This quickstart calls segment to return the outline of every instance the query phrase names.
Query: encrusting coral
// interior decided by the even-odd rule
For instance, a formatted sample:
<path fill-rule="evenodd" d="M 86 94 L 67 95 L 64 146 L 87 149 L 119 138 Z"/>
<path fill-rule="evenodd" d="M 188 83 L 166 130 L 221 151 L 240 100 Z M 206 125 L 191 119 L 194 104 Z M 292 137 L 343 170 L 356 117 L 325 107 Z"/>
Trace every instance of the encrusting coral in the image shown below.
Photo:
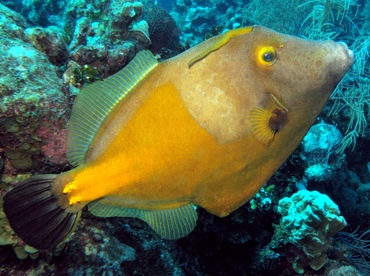
<path fill-rule="evenodd" d="M 112 0 L 105 3 L 97 2 L 93 4 L 83 1 L 69 2 L 59 14 L 51 16 L 57 25 L 45 27 L 30 26 L 25 18 L 0 3 L 0 13 L 3 19 L 1 23 L 0 38 L 5 46 L 0 49 L 0 53 L 3 58 L 0 64 L 0 69 L 3 73 L 0 77 L 0 148 L 4 157 L 1 167 L 5 167 L 4 174 L 14 174 L 19 170 L 25 172 L 31 170 L 49 172 L 55 164 L 64 165 L 57 170 L 63 170 L 67 164 L 65 153 L 66 141 L 66 128 L 74 95 L 78 93 L 78 89 L 95 80 L 102 79 L 122 69 L 137 52 L 150 45 L 154 47 L 158 44 L 160 50 L 167 45 L 168 50 L 173 45 L 176 49 L 166 51 L 166 58 L 178 52 L 179 31 L 172 17 L 162 9 L 152 5 L 146 9 L 144 18 L 144 4 L 138 1 L 124 1 Z M 56 13 L 54 8 L 50 14 Z M 59 139 L 54 139 L 57 134 Z"/>
<path fill-rule="evenodd" d="M 13 248 L 16 255 L 19 259 L 25 259 L 29 256 L 32 259 L 36 259 L 38 255 L 38 250 L 37 250 L 30 246 L 25 244 L 19 239 L 11 228 L 3 211 L 0 208 L 0 246 L 5 245 L 12 245 Z M 2 203 L 0 199 L 0 206 L 2 206 Z"/>
<path fill-rule="evenodd" d="M 315 191 L 301 190 L 289 197 L 284 198 L 279 201 L 278 212 L 282 216 L 278 230 L 274 235 L 278 235 L 277 240 L 282 240 L 286 243 L 291 243 L 295 245 L 303 251 L 309 259 L 309 263 L 312 269 L 318 270 L 324 266 L 328 258 L 326 251 L 327 251 L 331 244 L 333 236 L 343 229 L 347 224 L 344 218 L 340 216 L 340 212 L 337 206 L 328 196 Z"/>

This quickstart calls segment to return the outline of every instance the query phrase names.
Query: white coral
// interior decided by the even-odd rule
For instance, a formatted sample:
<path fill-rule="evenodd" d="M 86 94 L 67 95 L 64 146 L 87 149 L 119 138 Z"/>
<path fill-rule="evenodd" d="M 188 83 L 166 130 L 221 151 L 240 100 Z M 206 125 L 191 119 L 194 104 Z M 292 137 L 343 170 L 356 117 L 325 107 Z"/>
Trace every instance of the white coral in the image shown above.
<path fill-rule="evenodd" d="M 278 211 L 282 216 L 279 229 L 283 229 L 282 235 L 284 239 L 302 249 L 310 260 L 310 266 L 316 270 L 320 269 L 327 261 L 327 256 L 326 252 L 332 241 L 332 237 L 344 228 L 346 224 L 344 217 L 340 216 L 340 212 L 337 205 L 327 196 L 316 191 L 301 190 L 294 194 L 289 198 L 284 198 L 279 201 Z"/>

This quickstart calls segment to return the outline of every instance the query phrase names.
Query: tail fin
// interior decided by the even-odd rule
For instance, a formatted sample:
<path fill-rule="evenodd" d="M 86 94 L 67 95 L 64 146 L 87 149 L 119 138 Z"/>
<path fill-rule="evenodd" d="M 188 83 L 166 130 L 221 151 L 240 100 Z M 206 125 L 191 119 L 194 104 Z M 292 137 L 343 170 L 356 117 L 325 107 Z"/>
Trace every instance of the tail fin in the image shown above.
<path fill-rule="evenodd" d="M 73 213 L 67 212 L 62 207 L 58 205 L 58 198 L 51 193 L 52 184 L 57 175 L 41 175 L 33 176 L 17 186 L 5 195 L 3 201 L 3 209 L 9 221 L 11 227 L 22 240 L 27 244 L 41 250 L 49 249 L 55 246 L 63 240 L 74 230 L 81 213 Z"/>

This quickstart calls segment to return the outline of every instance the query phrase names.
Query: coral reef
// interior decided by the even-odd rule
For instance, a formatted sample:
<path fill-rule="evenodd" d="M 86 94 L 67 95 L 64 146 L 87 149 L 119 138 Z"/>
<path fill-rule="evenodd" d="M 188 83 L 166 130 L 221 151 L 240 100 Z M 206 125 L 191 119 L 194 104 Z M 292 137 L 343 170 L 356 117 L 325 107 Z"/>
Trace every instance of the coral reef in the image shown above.
<path fill-rule="evenodd" d="M 369 128 L 367 127 L 370 116 L 367 110 L 370 108 L 370 80 L 369 76 L 370 70 L 370 57 L 369 53 L 370 49 L 370 37 L 362 32 L 352 36 L 357 38 L 353 40 L 351 47 L 353 49 L 355 62 L 351 70 L 342 81 L 332 95 L 333 105 L 329 113 L 329 115 L 338 123 L 338 127 L 342 128 L 345 135 L 344 136 L 340 150 L 343 153 L 348 147 L 353 151 L 355 150 L 357 142 L 362 137 L 369 137 Z"/>
<path fill-rule="evenodd" d="M 45 28 L 37 27 L 30 27 L 25 29 L 23 35 L 23 39 L 25 42 L 29 42 L 35 46 L 39 51 L 44 53 L 54 65 L 64 65 L 68 58 L 69 53 L 67 47 L 68 38 L 62 29 L 55 26 L 49 26 Z"/>
<path fill-rule="evenodd" d="M 359 273 L 356 269 L 351 266 L 343 266 L 335 269 L 333 269 L 326 275 L 331 276 L 361 276 L 364 274 Z"/>
<path fill-rule="evenodd" d="M 26 17 L 28 22 L 35 25 L 44 26 L 42 27 L 49 25 L 49 18 L 51 14 L 57 14 L 65 5 L 64 1 L 55 1 L 51 0 L 41 1 L 33 1 L 23 0 L 19 1 L 5 0 L 1 3 L 7 6 L 13 10 L 16 11 Z"/>
<path fill-rule="evenodd" d="M 89 66 L 98 70 L 100 78 L 104 78 L 120 70 L 132 59 L 136 52 L 149 47 L 154 53 L 159 54 L 165 58 L 171 57 L 183 50 L 179 42 L 179 31 L 173 18 L 163 9 L 157 6 L 153 5 L 144 6 L 141 2 L 135 1 L 127 1 L 122 4 L 121 1 L 113 0 L 102 3 L 96 1 L 93 6 L 87 2 L 68 2 L 63 18 L 64 23 L 63 28 L 67 35 L 72 38 L 69 45 L 71 60 L 76 62 L 81 66 Z"/>
<path fill-rule="evenodd" d="M 181 48 L 178 42 L 179 33 L 176 24 L 169 14 L 162 9 L 152 5 L 143 12 L 143 4 L 137 1 L 124 1 L 113 0 L 108 2 L 91 4 L 83 1 L 65 3 L 64 9 L 58 10 L 54 4 L 46 4 L 41 7 L 34 3 L 25 4 L 21 12 L 27 15 L 27 20 L 1 4 L 0 9 L 2 16 L 0 36 L 3 46 L 0 51 L 4 58 L 0 64 L 0 69 L 3 73 L 0 77 L 0 114 L 0 145 L 4 158 L 2 165 L 6 168 L 5 173 L 14 173 L 18 170 L 35 170 L 39 172 L 53 170 L 52 166 L 66 164 L 65 150 L 66 140 L 66 129 L 71 103 L 71 96 L 78 93 L 77 89 L 95 80 L 104 78 L 120 70 L 139 50 L 150 45 L 159 51 L 167 47 L 164 57 L 168 57 L 178 53 Z M 50 12 L 58 26 L 29 26 L 28 19 L 33 24 L 46 25 L 42 12 L 37 16 L 30 15 L 30 10 L 36 11 L 35 8 L 42 8 L 43 12 Z M 150 29 L 154 40 L 150 38 Z M 62 165 L 57 170 L 65 169 Z M 59 139 L 53 138 L 57 135 Z"/>
<path fill-rule="evenodd" d="M 331 244 L 333 237 L 346 226 L 346 221 L 340 214 L 338 207 L 329 197 L 316 191 L 301 190 L 294 194 L 289 198 L 284 198 L 279 201 L 278 209 L 278 213 L 281 214 L 282 218 L 278 227 L 279 231 L 274 234 L 277 235 L 276 240 L 283 240 L 284 243 L 291 243 L 295 245 L 303 251 L 309 259 L 309 264 L 314 270 L 318 270 L 324 266 L 327 261 L 328 257 L 326 253 Z"/>
<path fill-rule="evenodd" d="M 179 42 L 179 31 L 174 20 L 168 12 L 159 6 L 148 4 L 147 8 L 139 1 L 123 1 L 119 0 L 95 1 L 69 1 L 57 4 L 47 1 L 43 4 L 31 1 L 27 1 L 22 8 L 10 1 L 5 4 L 20 12 L 33 25 L 25 33 L 24 40 L 29 41 L 48 56 L 52 63 L 59 65 L 65 65 L 72 60 L 83 66 L 87 65 L 97 69 L 102 79 L 122 69 L 133 57 L 137 51 L 149 47 L 155 54 L 160 54 L 165 58 L 171 57 L 183 50 Z M 47 12 L 48 16 L 44 16 Z"/>
<path fill-rule="evenodd" d="M 46 152 L 44 152 L 50 142 L 56 136 L 40 138 L 38 134 L 40 127 L 53 127 L 56 132 L 66 129 L 67 118 L 69 110 L 66 94 L 62 90 L 63 83 L 58 74 L 58 69 L 50 63 L 48 57 L 36 49 L 33 45 L 22 40 L 27 25 L 24 18 L 0 4 L 0 14 L 2 15 L 4 28 L 0 29 L 0 38 L 4 46 L 0 50 L 2 58 L 0 65 L 1 74 L 0 79 L 0 144 L 5 158 L 3 174 L 12 174 L 18 170 L 27 171 L 34 169 L 38 166 L 46 168 L 56 165 L 45 160 Z M 63 133 L 58 133 L 59 140 L 52 141 L 54 143 L 63 143 Z M 63 155 L 65 153 L 60 151 L 59 154 Z M 64 162 L 57 161 L 59 165 Z"/>
<path fill-rule="evenodd" d="M 72 38 L 69 44 L 70 54 L 70 60 L 77 62 L 81 66 L 89 66 L 99 71 L 100 78 L 104 78 L 122 69 L 130 59 L 132 59 L 137 51 L 147 46 L 148 42 L 143 40 L 137 31 L 130 32 L 131 25 L 136 23 L 138 17 L 142 12 L 143 4 L 139 2 L 127 2 L 121 5 L 119 1 L 113 1 L 110 3 L 97 3 L 93 6 L 86 2 L 76 2 L 72 1 L 67 4 L 64 16 L 64 31 Z"/>

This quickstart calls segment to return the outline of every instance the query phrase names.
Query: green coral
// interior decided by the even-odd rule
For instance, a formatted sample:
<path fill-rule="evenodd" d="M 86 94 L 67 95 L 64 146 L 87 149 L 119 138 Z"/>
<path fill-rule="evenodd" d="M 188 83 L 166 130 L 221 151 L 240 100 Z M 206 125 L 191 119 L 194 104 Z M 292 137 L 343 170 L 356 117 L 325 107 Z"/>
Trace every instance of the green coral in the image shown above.
<path fill-rule="evenodd" d="M 28 245 L 23 244 L 15 234 L 13 230 L 11 228 L 4 212 L 0 208 L 0 246 L 3 245 L 12 245 L 15 253 L 18 258 L 21 259 L 27 259 L 25 258 L 29 257 L 32 259 L 36 259 L 38 256 L 38 251 L 34 248 Z M 0 203 L 1 207 L 2 205 L 2 200 Z"/>
<path fill-rule="evenodd" d="M 275 187 L 276 186 L 272 184 L 264 187 L 251 199 L 249 203 L 251 211 L 252 210 L 254 210 L 258 208 L 260 209 L 263 208 L 270 208 L 272 204 L 272 200 L 271 200 Z"/>
<path fill-rule="evenodd" d="M 38 250 L 26 244 L 18 238 L 18 237 L 10 226 L 5 214 L 2 209 L 3 203 L 2 198 L 0 198 L 0 246 L 11 245 L 18 259 L 26 259 L 28 256 L 32 259 L 36 259 L 39 254 Z M 9 176 L 3 175 L 0 188 L 6 191 L 6 187 L 9 186 L 9 183 L 20 182 L 28 178 L 31 174 L 19 174 L 16 176 Z"/>
<path fill-rule="evenodd" d="M 337 205 L 327 196 L 316 191 L 301 190 L 289 197 L 284 198 L 279 201 L 278 212 L 282 217 L 279 224 L 276 228 L 274 239 L 280 242 L 293 244 L 303 251 L 308 258 L 311 268 L 315 270 L 321 269 L 325 264 L 328 258 L 327 253 L 332 241 L 332 237 L 334 236 L 346 226 L 346 222 L 344 217 L 340 216 L 340 212 Z M 294 269 L 298 269 L 297 265 Z"/>
<path fill-rule="evenodd" d="M 98 70 L 88 65 L 83 65 L 85 66 L 75 68 L 73 72 L 73 83 L 77 86 L 84 86 L 87 84 L 100 80 L 100 75 Z"/>

